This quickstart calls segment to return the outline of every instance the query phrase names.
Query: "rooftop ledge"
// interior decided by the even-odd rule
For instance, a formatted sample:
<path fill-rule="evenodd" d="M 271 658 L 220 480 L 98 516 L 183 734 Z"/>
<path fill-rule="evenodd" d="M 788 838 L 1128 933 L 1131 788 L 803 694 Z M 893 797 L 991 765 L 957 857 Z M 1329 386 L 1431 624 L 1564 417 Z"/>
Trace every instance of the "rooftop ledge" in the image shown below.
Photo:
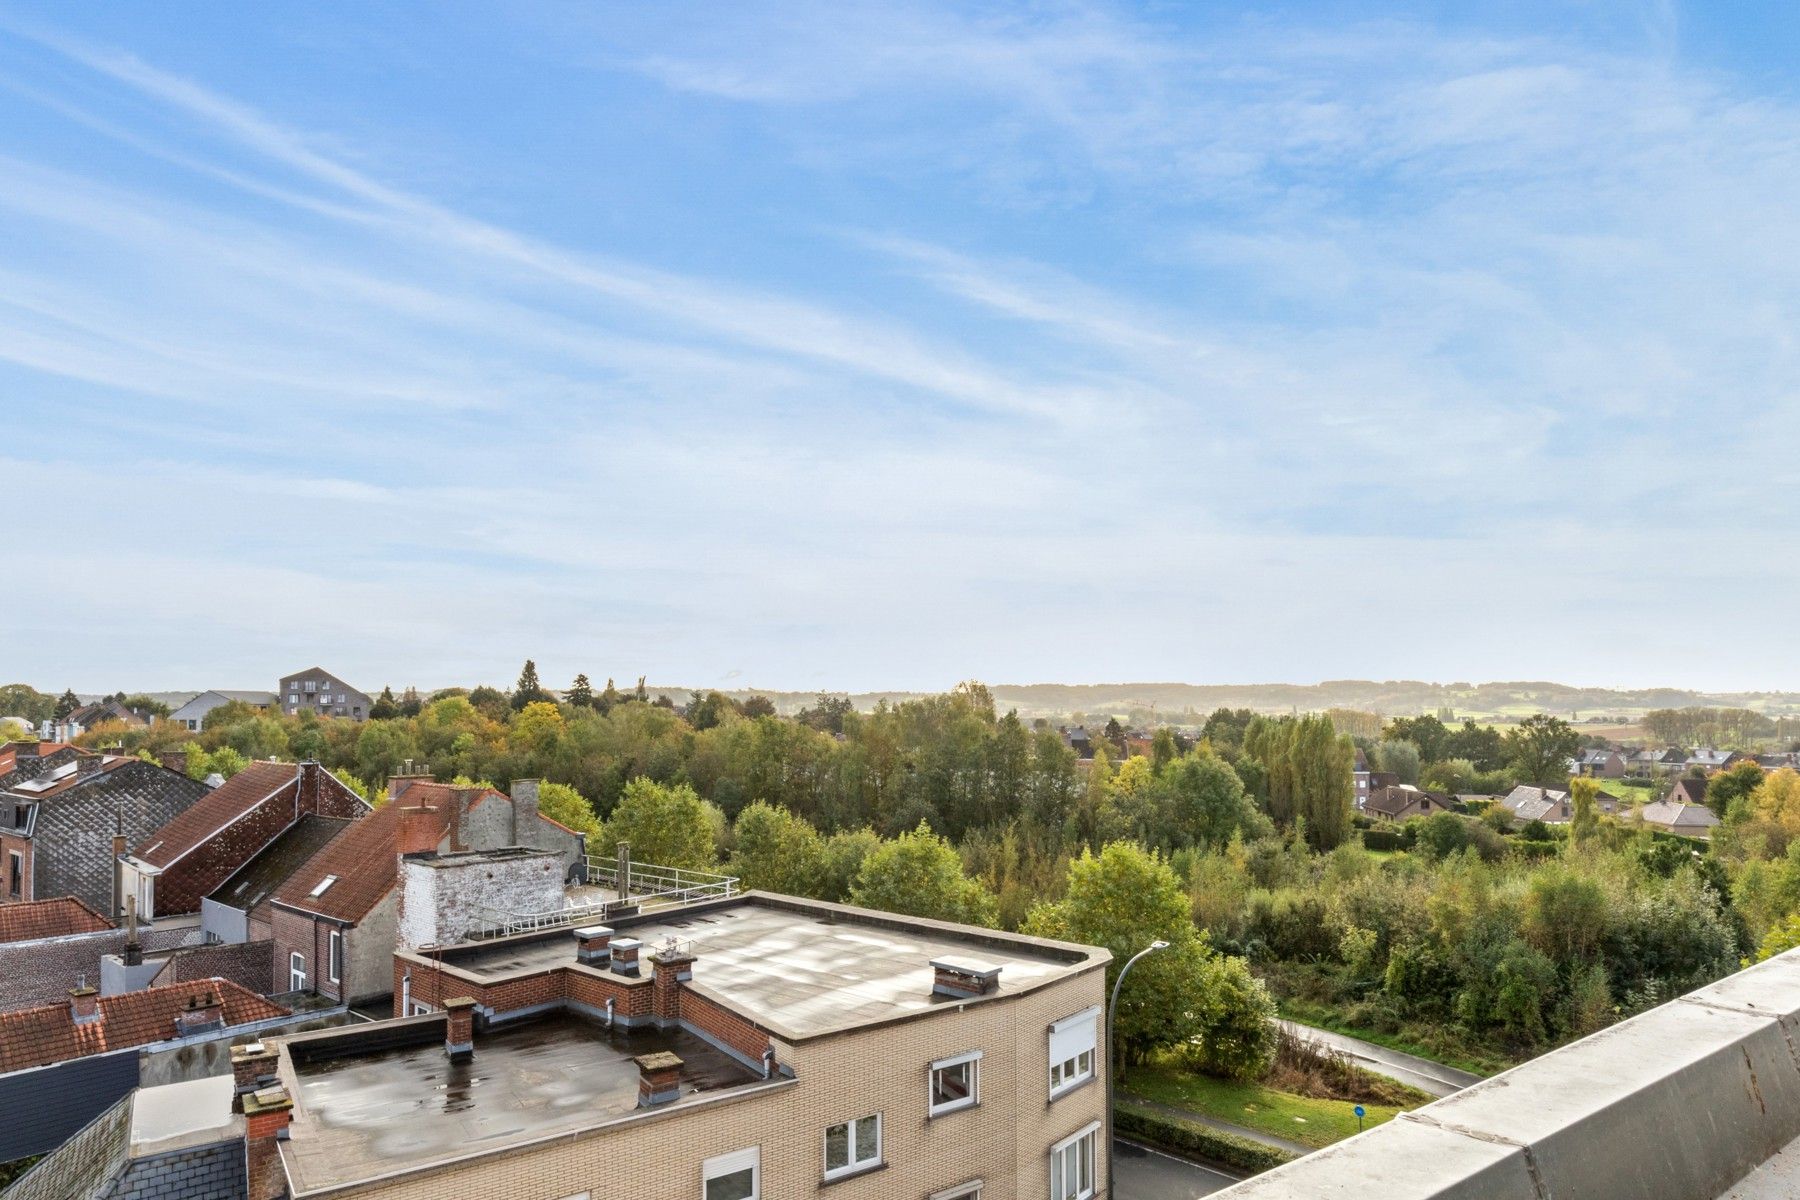
<path fill-rule="evenodd" d="M 1538 1200 L 1544 1197 L 1581 1197 L 1587 1200 L 1768 1200 L 1800 1194 L 1800 979 L 1800 951 L 1792 951 L 1569 1045 L 1336 1145 L 1218 1194 L 1231 1200 L 1318 1200 L 1378 1195 L 1390 1200 Z"/>

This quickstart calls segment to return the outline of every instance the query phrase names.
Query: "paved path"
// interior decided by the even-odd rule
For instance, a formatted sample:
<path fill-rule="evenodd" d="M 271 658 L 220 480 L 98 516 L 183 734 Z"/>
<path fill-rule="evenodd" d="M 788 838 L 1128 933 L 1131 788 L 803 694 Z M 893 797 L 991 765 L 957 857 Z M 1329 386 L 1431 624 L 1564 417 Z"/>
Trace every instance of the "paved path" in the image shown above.
<path fill-rule="evenodd" d="M 1126 1090 L 1123 1095 L 1130 1103 L 1175 1119 L 1184 1120 L 1270 1147 L 1297 1157 L 1311 1153 L 1315 1148 L 1301 1143 L 1213 1117 L 1204 1113 L 1147 1099 Z"/>
<path fill-rule="evenodd" d="M 1369 1070 L 1419 1089 L 1435 1097 L 1445 1097 L 1481 1081 L 1482 1077 L 1425 1059 L 1344 1035 L 1283 1019 L 1280 1024 L 1297 1036 L 1318 1042 L 1347 1053 L 1357 1064 Z"/>
<path fill-rule="evenodd" d="M 1236 1177 L 1219 1170 L 1121 1139 L 1114 1139 L 1114 1194 L 1118 1200 L 1195 1200 L 1226 1188 L 1239 1181 Z"/>

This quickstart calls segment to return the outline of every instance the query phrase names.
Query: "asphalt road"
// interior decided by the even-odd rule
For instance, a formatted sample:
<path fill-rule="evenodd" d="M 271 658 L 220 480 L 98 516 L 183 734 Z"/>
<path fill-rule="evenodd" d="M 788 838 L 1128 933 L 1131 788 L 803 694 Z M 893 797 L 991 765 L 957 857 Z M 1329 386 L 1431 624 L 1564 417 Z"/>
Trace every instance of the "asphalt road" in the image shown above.
<path fill-rule="evenodd" d="M 1439 1098 L 1450 1095 L 1480 1081 L 1482 1077 L 1421 1058 L 1333 1032 L 1285 1020 L 1280 1023 L 1296 1035 L 1344 1051 L 1359 1065 L 1370 1071 L 1392 1078 Z"/>
<path fill-rule="evenodd" d="M 1210 1195 L 1232 1185 L 1237 1179 L 1220 1171 L 1125 1141 L 1116 1139 L 1114 1143 L 1114 1200 L 1191 1200 Z"/>

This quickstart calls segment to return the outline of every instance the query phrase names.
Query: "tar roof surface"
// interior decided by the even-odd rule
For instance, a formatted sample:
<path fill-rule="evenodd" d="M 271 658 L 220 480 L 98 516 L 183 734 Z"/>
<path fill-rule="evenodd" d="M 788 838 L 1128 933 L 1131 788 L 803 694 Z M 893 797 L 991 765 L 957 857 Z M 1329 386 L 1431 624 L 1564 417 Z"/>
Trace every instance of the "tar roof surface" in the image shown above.
<path fill-rule="evenodd" d="M 693 985 L 774 1030 L 792 1037 L 808 1037 L 924 1012 L 944 1001 L 932 995 L 935 959 L 965 955 L 1002 967 L 997 995 L 1013 994 L 1107 961 L 1104 951 L 1000 934 L 984 936 L 952 926 L 831 905 L 765 901 L 753 895 L 726 905 L 678 909 L 651 919 L 618 923 L 618 934 L 642 940 L 647 955 L 672 937 L 694 952 Z M 572 963 L 576 945 L 567 930 L 557 935 L 444 953 L 445 965 L 480 975 L 496 976 Z"/>
<path fill-rule="evenodd" d="M 452 1065 L 436 1036 L 425 1044 L 373 1054 L 300 1063 L 293 1068 L 297 1089 L 290 1139 L 281 1152 L 299 1190 L 313 1189 L 595 1126 L 630 1114 L 637 1108 L 639 1072 L 633 1056 L 669 1050 L 682 1058 L 681 1099 L 761 1081 L 759 1077 L 700 1039 L 681 1032 L 608 1030 L 598 1023 L 561 1013 L 477 1036 L 472 1062 Z"/>

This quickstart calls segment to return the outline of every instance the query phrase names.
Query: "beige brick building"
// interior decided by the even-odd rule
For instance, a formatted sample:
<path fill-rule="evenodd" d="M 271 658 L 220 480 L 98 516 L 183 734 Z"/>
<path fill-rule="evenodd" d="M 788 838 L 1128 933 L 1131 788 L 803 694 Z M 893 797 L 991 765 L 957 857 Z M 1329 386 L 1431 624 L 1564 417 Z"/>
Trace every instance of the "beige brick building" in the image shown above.
<path fill-rule="evenodd" d="M 244 1075 L 240 1093 L 267 1144 L 251 1147 L 252 1196 L 515 1199 L 748 1200 L 828 1195 L 834 1200 L 1074 1199 L 1097 1194 L 1104 1179 L 1104 950 L 752 892 L 743 897 L 616 920 L 611 928 L 552 931 L 395 956 L 396 1020 L 272 1042 L 266 1066 Z"/>

